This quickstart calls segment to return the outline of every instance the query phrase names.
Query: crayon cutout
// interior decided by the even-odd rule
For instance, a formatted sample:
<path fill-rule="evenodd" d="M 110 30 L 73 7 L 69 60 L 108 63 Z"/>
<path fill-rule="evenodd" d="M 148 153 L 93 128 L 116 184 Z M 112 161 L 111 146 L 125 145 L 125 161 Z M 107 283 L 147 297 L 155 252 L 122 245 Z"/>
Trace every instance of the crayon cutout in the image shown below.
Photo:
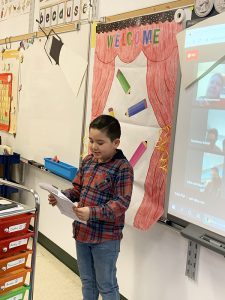
<path fill-rule="evenodd" d="M 142 141 L 144 142 L 141 142 L 137 149 L 135 151 L 133 155 L 130 160 L 130 163 L 133 168 L 134 168 L 134 167 L 137 163 L 138 161 L 144 153 L 146 151 L 147 147 L 147 141 Z"/>
<path fill-rule="evenodd" d="M 109 108 L 108 111 L 110 116 L 115 117 L 114 111 L 113 108 Z"/>
<path fill-rule="evenodd" d="M 121 71 L 122 70 L 118 69 L 117 74 L 116 76 L 119 81 L 121 85 L 121 86 L 126 94 L 130 94 L 131 87 L 130 86 L 130 85 L 124 75 Z"/>
<path fill-rule="evenodd" d="M 147 103 L 146 99 L 144 99 L 140 101 L 132 106 L 128 108 L 127 112 L 124 114 L 128 117 L 130 117 L 146 109 L 147 107 Z"/>
<path fill-rule="evenodd" d="M 52 159 L 52 161 L 57 162 L 58 164 L 59 160 L 57 156 L 56 154 Z"/>

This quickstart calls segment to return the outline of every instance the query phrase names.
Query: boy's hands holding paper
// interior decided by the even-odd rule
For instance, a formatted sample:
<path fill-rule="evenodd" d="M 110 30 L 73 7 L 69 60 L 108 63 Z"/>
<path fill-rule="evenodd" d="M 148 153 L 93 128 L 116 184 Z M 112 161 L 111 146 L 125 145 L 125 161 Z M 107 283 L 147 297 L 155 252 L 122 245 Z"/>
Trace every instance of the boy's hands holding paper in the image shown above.
<path fill-rule="evenodd" d="M 90 215 L 90 211 L 89 207 L 81 207 L 79 208 L 75 206 L 72 207 L 74 208 L 72 208 L 77 217 L 82 221 L 87 221 L 89 219 Z M 49 194 L 48 197 L 49 204 L 53 206 L 57 205 L 57 200 L 54 196 L 53 194 Z"/>
<path fill-rule="evenodd" d="M 48 200 L 50 205 L 55 206 L 57 204 L 57 200 L 54 196 L 53 194 L 49 194 L 48 196 Z"/>
<path fill-rule="evenodd" d="M 57 206 L 61 213 L 74 220 L 76 220 L 86 224 L 86 222 L 89 218 L 90 212 L 89 213 L 89 208 L 84 207 L 80 208 L 77 208 L 77 203 L 74 203 L 68 198 L 59 190 L 57 188 L 50 184 L 44 183 L 39 183 L 39 186 L 43 189 L 49 192 L 48 199 L 49 204 L 53 206 Z"/>
<path fill-rule="evenodd" d="M 90 208 L 88 207 L 73 207 L 73 210 L 78 218 L 82 221 L 87 221 L 89 219 L 90 215 Z"/>

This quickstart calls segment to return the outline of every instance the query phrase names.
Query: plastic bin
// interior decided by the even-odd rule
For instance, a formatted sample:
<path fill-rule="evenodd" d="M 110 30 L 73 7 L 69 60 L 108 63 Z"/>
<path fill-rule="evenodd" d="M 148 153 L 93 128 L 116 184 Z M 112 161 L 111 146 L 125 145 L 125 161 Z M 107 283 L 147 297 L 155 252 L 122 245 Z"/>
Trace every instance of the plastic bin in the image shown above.
<path fill-rule="evenodd" d="M 23 286 L 18 288 L 17 288 L 12 291 L 7 293 L 8 294 L 1 295 L 1 300 L 23 300 L 26 292 L 31 287 L 27 286 Z"/>
<path fill-rule="evenodd" d="M 0 219 L 0 239 L 6 238 L 23 234 L 28 232 L 28 230 L 30 223 L 32 217 L 34 217 L 34 214 L 30 213 L 25 213 L 27 214 L 22 214 L 14 216 L 7 217 Z"/>
<path fill-rule="evenodd" d="M 14 152 L 12 155 L 8 154 L 6 155 L 4 154 L 0 155 L 0 164 L 5 164 L 9 162 L 11 164 L 21 163 L 20 162 L 20 154 Z"/>
<path fill-rule="evenodd" d="M 22 269 L 16 270 L 6 274 L 5 275 L 0 277 L 0 295 L 8 292 L 24 285 L 26 278 L 28 272 L 32 272 L 30 268 L 26 268 Z M 0 298 L 1 299 L 2 299 L 2 295 Z"/>
<path fill-rule="evenodd" d="M 0 277 L 4 275 L 5 274 L 18 269 L 25 268 L 26 266 L 29 254 L 32 254 L 33 251 L 31 250 L 27 250 L 15 255 L 9 256 L 11 257 L 4 258 L 0 260 Z"/>
<path fill-rule="evenodd" d="M 58 175 L 62 177 L 71 181 L 73 180 L 77 172 L 77 168 L 71 165 L 61 162 L 56 162 L 54 161 L 50 158 L 44 158 L 45 164 L 45 168 L 52 172 L 53 173 Z"/>
<path fill-rule="evenodd" d="M 33 232 L 29 232 L 29 233 L 22 235 L 9 238 L 0 240 L 0 258 L 3 258 L 8 257 L 11 255 L 18 253 L 18 252 L 28 250 L 27 247 L 28 242 L 30 237 L 34 235 L 34 233 Z"/>
<path fill-rule="evenodd" d="M 4 179 L 11 180 L 11 174 L 10 176 L 11 171 L 11 167 L 15 164 L 19 164 L 20 162 L 20 154 L 14 152 L 12 155 L 0 155 L 0 164 L 1 168 L 0 169 L 1 177 Z M 18 192 L 18 189 L 12 187 L 6 186 L 0 186 L 0 195 L 4 197 L 9 198 L 10 194 L 13 193 Z"/>
<path fill-rule="evenodd" d="M 13 193 L 19 192 L 18 191 L 18 189 L 12 187 L 4 186 L 0 186 L 0 195 L 6 198 L 10 198 L 8 197 Z"/>
<path fill-rule="evenodd" d="M 4 166 L 3 178 L 5 178 L 9 180 L 10 180 L 10 168 L 12 164 L 16 164 L 20 163 L 20 154 L 14 152 L 12 155 L 0 155 L 0 164 L 3 164 Z"/>

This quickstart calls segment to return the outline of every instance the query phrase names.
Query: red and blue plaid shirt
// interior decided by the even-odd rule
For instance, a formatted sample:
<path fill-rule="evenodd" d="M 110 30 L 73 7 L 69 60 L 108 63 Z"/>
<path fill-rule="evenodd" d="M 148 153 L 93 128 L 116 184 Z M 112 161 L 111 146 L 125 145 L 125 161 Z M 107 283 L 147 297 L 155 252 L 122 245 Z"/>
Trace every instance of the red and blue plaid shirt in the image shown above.
<path fill-rule="evenodd" d="M 86 156 L 82 162 L 81 166 L 73 182 L 73 188 L 65 190 L 64 193 L 72 202 L 78 202 L 78 207 L 90 207 L 90 217 L 86 224 L 76 221 L 73 222 L 74 238 L 80 242 L 95 243 L 99 243 L 110 240 L 118 240 L 122 239 L 122 231 L 124 226 L 125 216 L 125 212 L 128 208 L 130 203 L 133 185 L 133 170 L 126 158 L 121 150 L 117 150 L 117 152 L 110 161 L 103 163 L 98 163 L 96 159 L 91 155 Z"/>

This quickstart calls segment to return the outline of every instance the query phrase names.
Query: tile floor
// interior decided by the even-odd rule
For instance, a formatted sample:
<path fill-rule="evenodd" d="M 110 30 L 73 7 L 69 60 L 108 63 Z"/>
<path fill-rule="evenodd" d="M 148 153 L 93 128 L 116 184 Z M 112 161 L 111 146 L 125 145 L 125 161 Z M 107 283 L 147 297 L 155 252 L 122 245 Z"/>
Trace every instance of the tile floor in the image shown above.
<path fill-rule="evenodd" d="M 35 275 L 34 296 L 34 300 L 82 300 L 81 285 L 79 277 L 56 258 L 43 247 L 39 244 L 37 244 L 36 269 Z"/>

